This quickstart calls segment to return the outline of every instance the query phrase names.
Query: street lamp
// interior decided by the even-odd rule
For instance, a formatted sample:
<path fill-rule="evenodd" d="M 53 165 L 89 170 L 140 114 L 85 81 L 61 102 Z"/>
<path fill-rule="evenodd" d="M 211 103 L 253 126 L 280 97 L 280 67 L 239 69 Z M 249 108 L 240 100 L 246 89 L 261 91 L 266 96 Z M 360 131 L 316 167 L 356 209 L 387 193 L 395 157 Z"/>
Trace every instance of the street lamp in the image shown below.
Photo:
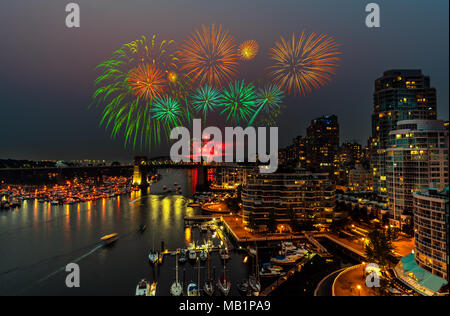
<path fill-rule="evenodd" d="M 360 296 L 361 290 L 361 286 L 359 285 L 357 285 L 358 293 L 359 297 Z"/>

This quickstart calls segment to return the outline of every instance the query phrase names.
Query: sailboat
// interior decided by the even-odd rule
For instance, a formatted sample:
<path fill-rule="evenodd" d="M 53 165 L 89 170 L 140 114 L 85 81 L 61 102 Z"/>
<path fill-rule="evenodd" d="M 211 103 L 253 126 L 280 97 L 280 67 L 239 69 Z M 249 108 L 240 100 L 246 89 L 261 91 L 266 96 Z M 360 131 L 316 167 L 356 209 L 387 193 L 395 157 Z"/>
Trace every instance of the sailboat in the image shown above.
<path fill-rule="evenodd" d="M 153 248 L 149 254 L 148 259 L 149 257 L 149 261 L 153 264 L 157 264 L 159 260 L 159 254 L 157 250 L 155 250 L 154 243 L 154 233 L 153 235 Z"/>
<path fill-rule="evenodd" d="M 188 296 L 200 296 L 200 289 L 198 284 L 200 284 L 200 262 L 198 258 L 197 257 L 198 267 L 198 282 L 197 284 L 193 282 L 190 283 L 187 288 L 187 292 Z"/>
<path fill-rule="evenodd" d="M 224 296 L 228 296 L 231 288 L 231 284 L 229 280 L 226 275 L 226 260 L 224 260 L 224 271 L 220 278 L 219 279 L 218 284 L 217 284 L 219 289 L 222 293 Z"/>
<path fill-rule="evenodd" d="M 258 255 L 258 251 L 256 246 L 256 250 L 255 254 L 253 267 L 254 269 L 253 274 L 249 276 L 249 280 L 248 283 L 252 291 L 254 296 L 258 296 L 261 290 L 261 286 L 259 278 Z"/>
<path fill-rule="evenodd" d="M 205 281 L 204 288 L 205 293 L 209 296 L 213 296 L 215 291 L 214 284 L 211 279 L 210 268 L 210 254 L 208 251 L 208 279 Z"/>
<path fill-rule="evenodd" d="M 175 282 L 171 285 L 170 292 L 172 296 L 181 296 L 182 292 L 183 292 L 183 288 L 180 282 L 179 283 L 178 271 L 179 273 L 178 264 L 178 260 L 176 257 L 176 278 Z"/>

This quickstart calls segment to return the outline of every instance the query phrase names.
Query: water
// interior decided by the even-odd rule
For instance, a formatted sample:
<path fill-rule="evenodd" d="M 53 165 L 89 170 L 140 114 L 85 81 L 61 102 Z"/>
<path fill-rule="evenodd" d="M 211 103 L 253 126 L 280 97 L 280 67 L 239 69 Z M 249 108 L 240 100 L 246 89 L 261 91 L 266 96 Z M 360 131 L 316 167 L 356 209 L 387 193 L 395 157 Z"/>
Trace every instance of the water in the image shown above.
<path fill-rule="evenodd" d="M 163 240 L 167 249 L 185 248 L 192 241 L 200 242 L 206 238 L 198 229 L 184 230 L 184 216 L 198 214 L 202 211 L 187 206 L 187 198 L 194 193 L 196 181 L 196 170 L 166 169 L 158 171 L 162 176 L 161 181 L 154 185 L 146 192 L 137 192 L 111 199 L 99 200 L 94 202 L 60 206 L 52 206 L 34 201 L 25 201 L 21 208 L 13 211 L 0 212 L 0 295 L 133 295 L 138 281 L 145 278 L 151 281 L 155 277 L 158 283 L 157 295 L 169 295 L 169 288 L 175 277 L 175 256 L 166 256 L 163 265 L 155 269 L 148 261 L 148 253 L 153 246 L 159 249 Z M 249 267 L 243 263 L 244 254 L 232 252 L 232 258 L 226 263 L 227 274 L 232 282 L 232 295 L 238 295 L 237 282 L 248 276 Z M 81 288 L 66 288 L 65 283 L 66 276 L 65 265 L 74 262 L 80 266 L 81 276 Z M 186 269 L 186 283 L 197 280 L 197 266 L 190 263 L 180 265 L 179 279 L 183 282 L 183 270 Z M 120 239 L 113 246 L 105 248 L 99 244 L 99 238 L 110 233 L 119 233 Z M 181 186 L 183 195 L 169 196 L 154 195 L 161 192 L 164 185 L 172 189 L 175 182 Z M 216 281 L 222 272 L 224 266 L 216 252 L 211 257 L 211 272 L 216 266 Z M 207 267 L 203 262 L 200 271 L 202 284 L 206 279 Z M 143 223 L 147 224 L 147 230 L 143 233 L 138 233 L 138 228 Z"/>

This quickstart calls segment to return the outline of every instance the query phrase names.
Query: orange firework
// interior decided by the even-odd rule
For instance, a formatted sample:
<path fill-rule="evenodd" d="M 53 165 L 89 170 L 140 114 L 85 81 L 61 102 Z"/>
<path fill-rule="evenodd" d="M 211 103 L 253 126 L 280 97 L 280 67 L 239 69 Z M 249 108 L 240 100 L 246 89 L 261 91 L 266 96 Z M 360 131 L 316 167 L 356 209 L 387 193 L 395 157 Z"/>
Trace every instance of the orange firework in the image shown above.
<path fill-rule="evenodd" d="M 317 89 L 329 82 L 334 74 L 340 60 L 338 56 L 342 53 L 338 51 L 339 45 L 330 37 L 325 34 L 318 35 L 314 32 L 308 36 L 305 32 L 302 32 L 298 41 L 293 33 L 291 40 L 287 40 L 281 37 L 281 42 L 276 42 L 275 47 L 271 49 L 271 59 L 275 61 L 274 65 L 270 67 L 271 70 L 270 75 L 274 83 L 289 93 L 293 90 L 294 95 L 305 95 L 311 92 L 313 88 Z"/>
<path fill-rule="evenodd" d="M 254 40 L 249 40 L 244 42 L 239 46 L 239 50 L 238 50 L 240 58 L 246 60 L 250 60 L 254 58 L 258 53 L 259 49 L 259 47 L 258 43 Z"/>
<path fill-rule="evenodd" d="M 181 70 L 185 71 L 187 75 L 200 84 L 207 84 L 211 86 L 217 86 L 221 87 L 226 81 L 230 81 L 238 73 L 239 57 L 237 53 L 237 48 L 234 39 L 227 31 L 223 31 L 221 25 L 217 28 L 213 25 L 210 27 L 202 26 L 202 31 L 196 30 L 188 38 L 182 46 L 180 50 L 180 56 Z"/>
<path fill-rule="evenodd" d="M 127 81 L 130 88 L 138 97 L 142 98 L 147 101 L 151 101 L 152 99 L 160 96 L 165 90 L 167 86 L 167 80 L 165 74 L 160 70 L 156 66 L 147 64 L 142 64 L 132 70 L 129 75 Z"/>

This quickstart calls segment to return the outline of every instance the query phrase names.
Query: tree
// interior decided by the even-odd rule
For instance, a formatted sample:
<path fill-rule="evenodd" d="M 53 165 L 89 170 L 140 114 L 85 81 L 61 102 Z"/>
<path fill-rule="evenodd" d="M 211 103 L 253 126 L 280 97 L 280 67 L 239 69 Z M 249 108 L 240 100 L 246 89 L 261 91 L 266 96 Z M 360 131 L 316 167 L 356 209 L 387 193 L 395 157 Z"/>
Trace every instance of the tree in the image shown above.
<path fill-rule="evenodd" d="M 365 247 L 365 253 L 367 258 L 370 262 L 375 263 L 382 267 L 389 266 L 395 262 L 395 257 L 393 253 L 394 248 L 392 242 L 391 237 L 387 231 L 381 230 L 376 230 L 368 233 L 368 242 Z"/>

